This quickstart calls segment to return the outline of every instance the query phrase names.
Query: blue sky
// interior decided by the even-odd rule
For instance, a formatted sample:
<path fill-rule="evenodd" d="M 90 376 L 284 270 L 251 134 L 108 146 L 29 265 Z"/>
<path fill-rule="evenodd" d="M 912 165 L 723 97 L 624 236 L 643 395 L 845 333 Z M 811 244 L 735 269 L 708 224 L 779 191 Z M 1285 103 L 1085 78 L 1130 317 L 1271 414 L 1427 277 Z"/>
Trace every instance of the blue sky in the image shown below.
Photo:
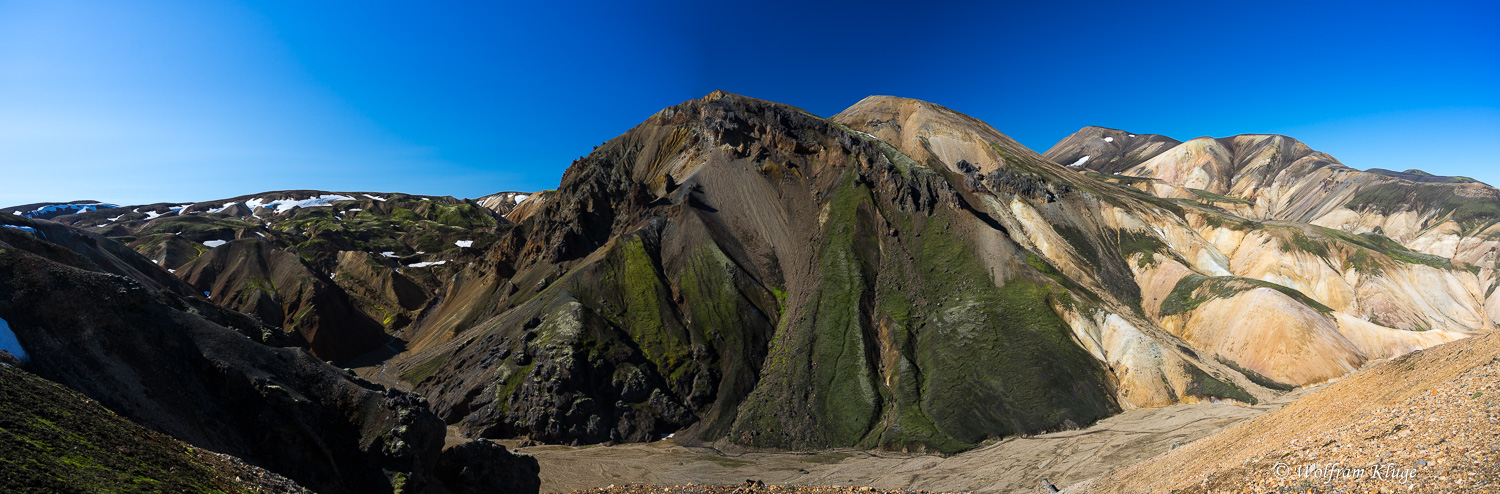
<path fill-rule="evenodd" d="M 725 2 L 312 2 L 0 0 L 0 205 L 90 198 L 125 204 L 206 200 L 276 189 L 370 190 L 474 197 L 498 191 L 552 188 L 571 161 L 667 106 L 720 89 L 795 105 L 827 117 L 873 93 L 926 99 L 978 117 L 1040 152 L 1086 124 L 1185 138 L 1283 132 L 1358 168 L 1418 168 L 1500 184 L 1500 162 L 1490 150 L 1500 138 L 1500 8 L 1493 2 L 1074 2 L 1065 4 L 925 1 L 916 3 L 783 1 L 736 4 Z"/>

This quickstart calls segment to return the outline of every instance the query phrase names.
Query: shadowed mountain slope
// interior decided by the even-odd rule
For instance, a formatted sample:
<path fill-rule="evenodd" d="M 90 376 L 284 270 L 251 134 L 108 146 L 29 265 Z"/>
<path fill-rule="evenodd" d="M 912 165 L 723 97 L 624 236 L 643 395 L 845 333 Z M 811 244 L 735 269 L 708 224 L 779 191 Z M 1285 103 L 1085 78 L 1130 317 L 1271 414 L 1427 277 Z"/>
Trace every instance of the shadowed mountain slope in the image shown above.
<path fill-rule="evenodd" d="M 471 260 L 511 223 L 500 214 L 470 201 L 451 198 L 378 193 L 310 191 L 270 192 L 196 203 L 165 203 L 94 210 L 53 217 L 54 221 L 89 229 L 127 244 L 185 280 L 223 306 L 254 315 L 263 322 L 298 334 L 319 358 L 345 362 L 368 353 L 382 351 L 394 336 L 399 346 L 405 328 L 461 264 Z M 512 206 L 522 203 L 511 194 Z"/>
<path fill-rule="evenodd" d="M 71 390 L 10 365 L 0 355 L 0 416 L 0 473 L 0 488 L 10 493 L 111 492 L 145 490 L 216 493 L 305 492 L 286 479 L 189 446 L 171 437 L 145 429 L 107 410 L 98 403 Z"/>
<path fill-rule="evenodd" d="M 0 315 L 30 358 L 25 369 L 80 392 L 132 421 L 199 447 L 245 459 L 320 492 L 367 492 L 418 491 L 439 483 L 437 468 L 443 463 L 444 427 L 419 396 L 381 388 L 322 362 L 303 349 L 285 347 L 298 344 L 299 335 L 278 330 L 251 317 L 216 306 L 191 287 L 122 244 L 97 235 L 53 222 L 0 217 Z M 43 441 L 39 447 L 55 447 L 59 443 Z"/>

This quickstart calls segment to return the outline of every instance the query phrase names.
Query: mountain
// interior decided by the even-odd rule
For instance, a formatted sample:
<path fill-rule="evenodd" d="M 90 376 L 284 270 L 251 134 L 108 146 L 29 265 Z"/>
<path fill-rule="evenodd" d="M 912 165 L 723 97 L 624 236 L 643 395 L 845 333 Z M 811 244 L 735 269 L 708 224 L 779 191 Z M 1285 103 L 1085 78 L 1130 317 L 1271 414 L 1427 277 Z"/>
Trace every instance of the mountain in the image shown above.
<path fill-rule="evenodd" d="M 1209 201 L 1154 194 L 1164 180 L 1076 171 L 1026 149 L 979 120 L 927 102 L 872 96 L 828 120 L 782 105 L 721 92 L 662 111 L 569 167 L 560 186 L 493 245 L 484 261 L 463 268 L 445 293 L 413 323 L 410 351 L 393 360 L 402 377 L 430 399 L 441 417 L 472 435 L 558 442 L 641 441 L 674 432 L 679 441 L 727 441 L 756 446 L 800 448 L 847 446 L 956 451 L 993 437 L 1083 425 L 1120 409 L 1204 400 L 1256 401 L 1290 388 L 1335 379 L 1378 359 L 1461 338 L 1471 329 L 1492 328 L 1493 268 L 1418 252 L 1373 232 L 1358 234 L 1275 217 L 1254 221 Z M 1218 176 L 1261 152 L 1273 154 L 1273 178 L 1342 165 L 1289 139 L 1237 138 Z M 1140 158 L 1166 170 L 1168 153 L 1185 145 L 1230 149 L 1215 140 L 1177 141 L 1120 132 L 1107 142 L 1127 151 L 1115 166 Z"/>
<path fill-rule="evenodd" d="M 322 361 L 297 346 L 299 336 L 265 325 L 253 317 L 217 306 L 191 286 L 127 246 L 102 236 L 50 221 L 5 216 L 0 221 L 0 316 L 27 358 L 24 370 L 75 390 L 133 422 L 204 449 L 241 458 L 319 492 L 406 492 L 444 484 L 463 484 L 442 473 L 470 462 L 516 464 L 508 452 L 481 445 L 443 451 L 445 429 L 420 396 L 380 387 Z M 46 448 L 71 443 L 87 453 L 111 444 L 88 424 L 55 420 L 52 427 L 86 427 L 49 432 L 0 423 L 6 438 L 18 432 L 54 435 L 29 437 Z M 6 479 L 26 483 L 45 481 L 51 472 L 24 469 L 21 474 L 42 476 Z M 86 456 L 75 459 L 87 468 Z"/>
<path fill-rule="evenodd" d="M 393 361 L 403 377 L 431 400 L 440 416 L 470 434 L 558 442 L 641 441 L 674 432 L 681 439 L 793 448 L 848 446 L 957 451 L 990 437 L 1080 426 L 1125 407 L 1156 406 L 1187 400 L 1255 400 L 1276 390 L 1342 376 L 1366 360 L 1461 337 L 1461 333 L 1396 331 L 1321 310 L 1325 305 L 1287 286 L 1231 275 L 1226 258 L 1189 223 L 1204 218 L 1178 205 L 1053 163 L 977 120 L 927 102 L 874 96 L 827 120 L 794 108 L 721 92 L 665 110 L 571 166 L 558 189 L 496 242 L 484 261 L 469 265 L 413 325 L 410 350 Z M 1247 309 L 1266 313 L 1267 321 L 1236 322 L 1222 314 Z M 1262 322 L 1280 325 L 1280 335 L 1252 336 Z M 1246 346 L 1257 338 L 1288 339 L 1291 345 Z M 1216 325 L 1204 339 L 1182 329 Z M 1177 289 L 1177 282 L 1195 276 L 1206 280 Z M 1172 294 L 1188 303 L 1161 305 Z"/>
<path fill-rule="evenodd" d="M 162 203 L 56 216 L 47 222 L 7 216 L 8 238 L 60 246 L 122 276 L 151 281 L 160 311 L 201 313 L 252 338 L 230 353 L 201 352 L 201 368 L 264 369 L 271 350 L 318 376 L 277 377 L 337 405 L 371 399 L 356 389 L 408 388 L 425 401 L 394 391 L 421 441 L 444 423 L 467 437 L 579 444 L 653 440 L 790 449 L 850 447 L 953 453 L 999 437 L 1078 428 L 1123 410 L 1200 402 L 1260 403 L 1292 389 L 1337 380 L 1367 365 L 1492 329 L 1500 313 L 1492 238 L 1500 196 L 1485 184 L 1413 173 L 1360 172 L 1287 137 L 1256 135 L 1186 141 L 1091 126 L 1040 155 L 977 119 L 929 102 L 874 95 L 827 119 L 775 102 L 716 92 L 663 110 L 571 164 L 553 191 L 496 193 L 476 200 L 370 192 L 278 191 L 197 203 Z M 35 347 L 44 318 L 25 319 L 32 300 L 0 295 L 20 314 L 17 333 L 28 352 L 56 355 L 63 345 Z M 47 283 L 63 299 L 97 300 L 112 284 Z M 36 372 L 93 396 L 112 391 L 48 368 L 49 355 Z M 138 344 L 87 358 L 107 362 L 157 350 Z M 327 359 L 369 370 L 370 384 L 324 364 Z M 271 469 L 300 482 L 317 476 L 286 465 Z M 481 442 L 448 456 L 500 454 Z M 254 385 L 254 403 L 281 396 Z M 66 317 L 124 310 L 107 304 Z M 130 413 L 119 412 L 149 427 L 170 427 Z M 266 452 L 215 445 L 257 459 Z M 197 384 L 151 384 L 196 393 Z M 196 430 L 165 431 L 191 443 Z M 121 328 L 149 321 L 126 313 Z"/>
<path fill-rule="evenodd" d="M 163 203 L 95 210 L 53 217 L 52 221 L 86 228 L 125 243 L 177 275 L 218 304 L 256 316 L 261 321 L 296 334 L 320 359 L 344 362 L 385 349 L 393 337 L 399 346 L 404 329 L 437 293 L 458 264 L 472 261 L 510 223 L 499 214 L 472 202 L 446 197 L 299 190 L 270 192 L 195 203 Z"/>
<path fill-rule="evenodd" d="M 1072 162 L 1089 157 L 1080 167 L 1103 174 L 1152 179 L 1138 186 L 1160 197 L 1194 200 L 1219 207 L 1246 219 L 1296 221 L 1356 234 L 1373 233 L 1384 235 L 1415 251 L 1458 260 L 1471 265 L 1494 264 L 1495 225 L 1500 216 L 1500 190 L 1466 177 L 1439 177 L 1417 170 L 1400 172 L 1378 169 L 1360 171 L 1347 167 L 1334 158 L 1287 136 L 1252 134 L 1223 138 L 1202 137 L 1181 143 L 1156 136 L 1130 134 L 1097 127 L 1087 127 L 1056 144 L 1045 156 L 1058 162 Z M 1154 142 L 1146 147 L 1142 139 Z"/>
<path fill-rule="evenodd" d="M 1119 130 L 1092 126 L 1084 128 L 1058 143 L 1045 153 L 1045 157 L 1057 163 L 1072 167 L 1081 167 L 1107 174 L 1119 174 L 1183 143 L 1169 137 L 1150 134 L 1134 134 Z"/>
<path fill-rule="evenodd" d="M 97 201 L 82 200 L 63 203 L 37 203 L 0 209 L 0 214 L 6 214 L 38 219 L 49 219 L 61 216 L 119 207 L 112 204 L 101 203 Z"/>
<path fill-rule="evenodd" d="M 1406 330 L 1489 328 L 1500 313 L 1500 302 L 1493 298 L 1494 270 L 1500 243 L 1500 190 L 1464 177 L 1438 177 L 1415 170 L 1399 173 L 1383 170 L 1357 171 L 1289 137 L 1272 135 L 1244 135 L 1227 138 L 1197 138 L 1159 152 L 1122 156 L 1116 146 L 1134 146 L 1128 133 L 1101 148 L 1102 134 L 1119 132 L 1090 126 L 1056 144 L 1046 155 L 1061 162 L 1099 152 L 1099 161 L 1119 164 L 1108 168 L 1082 167 L 1166 200 L 1213 211 L 1244 226 L 1242 221 L 1297 225 L 1306 235 L 1291 237 L 1289 249 L 1315 254 L 1307 260 L 1333 268 L 1329 275 L 1346 274 L 1351 270 L 1369 274 L 1378 270 L 1366 263 L 1374 252 L 1405 266 L 1427 265 L 1439 271 L 1419 270 L 1411 276 L 1349 277 L 1342 284 L 1330 276 L 1252 271 L 1247 276 L 1298 288 L 1321 302 L 1377 324 Z M 1221 251 L 1230 252 L 1239 241 L 1219 227 L 1222 221 L 1209 218 L 1215 231 L 1205 230 L 1202 236 L 1216 239 Z M 1323 268 L 1312 264 L 1294 271 L 1309 273 Z M 1457 270 L 1468 270 L 1473 278 L 1461 274 Z M 1341 300 L 1354 298 L 1352 307 Z"/>

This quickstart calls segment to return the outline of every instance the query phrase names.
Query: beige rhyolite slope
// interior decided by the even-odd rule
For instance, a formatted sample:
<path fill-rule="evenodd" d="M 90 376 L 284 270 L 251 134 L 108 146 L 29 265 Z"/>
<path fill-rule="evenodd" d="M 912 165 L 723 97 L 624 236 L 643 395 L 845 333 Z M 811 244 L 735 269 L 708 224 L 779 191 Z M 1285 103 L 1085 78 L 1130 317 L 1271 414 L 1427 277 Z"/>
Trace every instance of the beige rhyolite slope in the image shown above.
<path fill-rule="evenodd" d="M 1162 150 L 1159 146 L 1139 152 L 1148 136 L 1090 126 L 1054 146 L 1045 156 L 1063 163 L 1090 157 L 1078 170 L 1084 174 L 1125 184 L 1181 206 L 1198 237 L 1209 240 L 1231 274 L 1288 287 L 1317 302 L 1343 337 L 1366 357 L 1386 357 L 1461 336 L 1461 331 L 1492 328 L 1497 315 L 1494 266 L 1500 193 L 1485 185 L 1460 177 L 1438 177 L 1415 171 L 1353 170 L 1291 138 L 1271 135 L 1245 135 L 1222 139 L 1198 138 Z M 1188 338 L 1222 339 L 1221 331 L 1235 333 L 1239 317 L 1258 306 L 1248 301 L 1226 309 L 1192 303 L 1184 306 L 1205 314 L 1165 316 L 1162 325 Z M 1169 273 L 1152 285 L 1158 297 L 1165 297 L 1176 273 Z M 1345 359 L 1347 363 L 1328 368 L 1324 374 L 1358 362 Z"/>
<path fill-rule="evenodd" d="M 1415 251 L 1454 259 L 1466 264 L 1491 266 L 1496 258 L 1495 219 L 1500 213 L 1500 191 L 1469 178 L 1435 176 L 1415 169 L 1401 172 L 1379 169 L 1361 171 L 1347 167 L 1333 157 L 1283 135 L 1248 134 L 1224 138 L 1201 137 L 1180 143 L 1160 136 L 1130 133 L 1097 127 L 1086 127 L 1055 145 L 1044 156 L 1060 163 L 1074 163 L 1087 157 L 1079 167 L 1095 172 L 1153 179 L 1149 183 L 1136 185 L 1161 197 L 1191 199 L 1209 203 L 1248 219 L 1297 221 L 1355 233 L 1380 233 Z"/>

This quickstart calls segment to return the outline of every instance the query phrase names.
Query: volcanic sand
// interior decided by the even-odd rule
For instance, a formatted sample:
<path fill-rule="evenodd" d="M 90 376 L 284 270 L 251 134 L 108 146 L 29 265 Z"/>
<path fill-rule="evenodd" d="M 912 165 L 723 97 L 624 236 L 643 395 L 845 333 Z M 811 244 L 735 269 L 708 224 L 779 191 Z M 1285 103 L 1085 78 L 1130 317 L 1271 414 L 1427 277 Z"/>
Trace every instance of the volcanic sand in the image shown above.
<path fill-rule="evenodd" d="M 1316 388 L 1289 393 L 1272 402 L 1251 406 L 1232 404 L 1186 404 L 1124 412 L 1083 429 L 1001 440 L 954 456 L 846 449 L 802 453 L 752 451 L 732 446 L 692 447 L 677 444 L 670 439 L 651 443 L 573 447 L 556 445 L 517 447 L 517 440 L 500 441 L 511 449 L 535 456 L 541 465 L 542 492 L 560 492 L 637 483 L 664 485 L 688 484 L 739 484 L 752 479 L 775 485 L 836 485 L 935 491 L 1009 492 L 1033 488 L 1044 478 L 1061 487 L 1094 478 L 1274 410 Z"/>

